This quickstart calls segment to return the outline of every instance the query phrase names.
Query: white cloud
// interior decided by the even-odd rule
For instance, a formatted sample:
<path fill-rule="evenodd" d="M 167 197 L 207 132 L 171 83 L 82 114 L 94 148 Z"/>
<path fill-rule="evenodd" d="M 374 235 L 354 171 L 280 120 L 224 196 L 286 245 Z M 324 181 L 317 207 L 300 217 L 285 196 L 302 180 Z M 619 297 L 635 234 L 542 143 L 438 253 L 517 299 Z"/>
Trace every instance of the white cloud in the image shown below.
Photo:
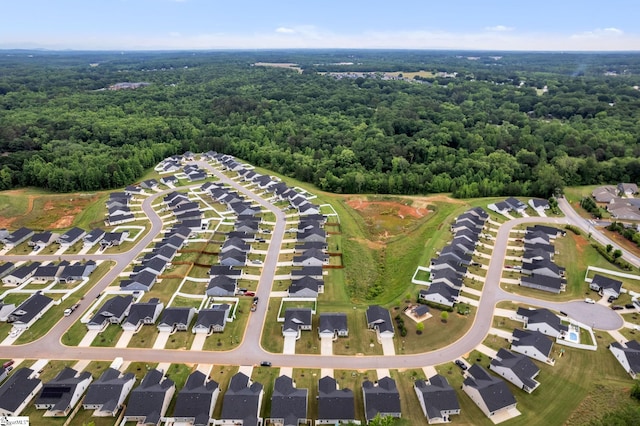
<path fill-rule="evenodd" d="M 494 32 L 507 32 L 512 31 L 516 28 L 502 25 L 497 25 L 495 26 L 485 27 L 486 32 L 487 31 Z"/>
<path fill-rule="evenodd" d="M 292 34 L 296 32 L 295 29 L 286 27 L 280 27 L 275 30 L 277 32 L 275 33 L 288 34 Z"/>
<path fill-rule="evenodd" d="M 625 31 L 614 27 L 609 27 L 603 29 L 599 28 L 591 31 L 587 31 L 571 35 L 571 39 L 590 39 L 609 38 L 623 36 Z"/>
<path fill-rule="evenodd" d="M 181 33 L 179 32 L 173 31 L 175 32 L 170 32 L 169 35 L 171 37 L 181 37 Z"/>

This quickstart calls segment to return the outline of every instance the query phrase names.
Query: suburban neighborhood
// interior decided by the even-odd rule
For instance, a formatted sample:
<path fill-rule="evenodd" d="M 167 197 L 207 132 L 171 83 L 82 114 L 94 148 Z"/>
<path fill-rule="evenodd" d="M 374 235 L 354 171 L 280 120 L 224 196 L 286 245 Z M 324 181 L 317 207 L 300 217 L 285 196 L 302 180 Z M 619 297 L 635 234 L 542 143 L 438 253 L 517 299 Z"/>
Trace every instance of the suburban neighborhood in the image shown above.
<path fill-rule="evenodd" d="M 609 364 L 633 380 L 640 371 L 640 345 L 633 335 L 640 330 L 640 275 L 592 264 L 579 277 L 566 254 L 580 228 L 591 237 L 591 225 L 553 211 L 547 200 L 508 198 L 466 208 L 443 226 L 441 242 L 425 253 L 425 264 L 414 265 L 413 290 L 401 306 L 377 304 L 363 306 L 333 304 L 346 259 L 341 218 L 336 208 L 308 192 L 226 154 L 212 151 L 171 156 L 155 166 L 156 176 L 107 195 L 104 220 L 94 229 L 71 228 L 62 231 L 25 229 L 0 230 L 0 416 L 28 416 L 32 424 L 46 424 L 47 418 L 62 418 L 74 424 L 140 424 L 243 425 L 374 424 L 380 417 L 407 418 L 409 405 L 424 424 L 455 423 L 468 409 L 494 425 L 533 415 L 529 398 L 552 389 L 550 371 L 566 369 L 572 355 L 606 349 Z M 591 196 L 617 219 L 635 219 L 638 188 L 632 183 L 596 188 Z"/>

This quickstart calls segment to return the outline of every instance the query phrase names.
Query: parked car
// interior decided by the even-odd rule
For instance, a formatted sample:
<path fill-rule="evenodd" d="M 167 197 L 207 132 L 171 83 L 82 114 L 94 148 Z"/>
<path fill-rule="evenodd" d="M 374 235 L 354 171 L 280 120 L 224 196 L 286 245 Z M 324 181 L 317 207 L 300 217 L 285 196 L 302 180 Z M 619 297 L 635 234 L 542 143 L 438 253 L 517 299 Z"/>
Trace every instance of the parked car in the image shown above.
<path fill-rule="evenodd" d="M 255 296 L 255 292 L 251 291 L 245 291 L 244 294 L 245 296 L 249 296 L 251 297 Z"/>
<path fill-rule="evenodd" d="M 271 367 L 272 365 L 273 364 L 269 361 L 262 361 L 260 364 L 260 366 L 267 367 Z"/>
<path fill-rule="evenodd" d="M 467 366 L 462 360 L 458 359 L 457 358 L 454 362 L 462 371 L 466 371 L 468 367 Z"/>
<path fill-rule="evenodd" d="M 255 312 L 257 309 L 257 305 L 255 304 L 253 304 L 250 309 L 251 312 Z"/>
<path fill-rule="evenodd" d="M 13 365 L 15 361 L 14 360 L 10 360 L 6 362 L 1 366 L 6 369 L 7 367 L 8 369 L 8 367 Z"/>
<path fill-rule="evenodd" d="M 612 308 L 610 309 L 615 310 L 621 310 L 625 308 L 623 306 L 615 305 L 614 305 L 610 307 Z"/>
<path fill-rule="evenodd" d="M 616 300 L 615 296 L 609 296 L 608 301 L 607 299 L 608 303 L 611 303 L 615 301 Z"/>
<path fill-rule="evenodd" d="M 585 303 L 591 304 L 595 304 L 595 301 L 593 299 L 589 298 L 585 298 Z"/>
<path fill-rule="evenodd" d="M 630 304 L 626 304 L 625 307 L 625 308 L 630 309 L 634 309 L 635 307 L 636 306 L 632 303 L 628 303 Z"/>
<path fill-rule="evenodd" d="M 256 304 L 258 303 L 259 299 L 259 297 L 258 296 L 254 296 L 253 299 L 253 303 Z"/>
<path fill-rule="evenodd" d="M 66 316 L 70 316 L 71 315 L 73 311 L 69 308 L 68 308 L 64 310 L 63 314 L 66 318 Z"/>

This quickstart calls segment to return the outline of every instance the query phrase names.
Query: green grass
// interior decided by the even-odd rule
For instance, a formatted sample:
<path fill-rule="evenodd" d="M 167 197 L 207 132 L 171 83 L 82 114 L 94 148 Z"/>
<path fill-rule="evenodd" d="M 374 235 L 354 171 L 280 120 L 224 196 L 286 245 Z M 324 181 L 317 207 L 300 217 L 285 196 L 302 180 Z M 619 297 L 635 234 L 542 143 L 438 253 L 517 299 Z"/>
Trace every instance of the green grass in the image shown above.
<path fill-rule="evenodd" d="M 250 314 L 251 300 L 247 298 L 240 299 L 238 308 L 236 312 L 236 319 L 232 322 L 227 322 L 223 333 L 214 333 L 206 339 L 202 350 L 211 351 L 225 351 L 230 350 L 238 346 L 242 340 L 248 319 Z"/>
<path fill-rule="evenodd" d="M 307 389 L 307 396 L 308 400 L 307 409 L 307 418 L 312 419 L 316 419 L 318 409 L 317 405 L 318 387 L 318 382 L 321 378 L 320 375 L 321 371 L 318 369 L 299 369 L 297 368 L 293 370 L 292 378 L 295 383 L 296 388 L 301 389 Z"/>
<path fill-rule="evenodd" d="M 414 384 L 416 380 L 424 380 L 425 376 L 422 369 L 412 369 L 408 370 L 390 370 L 391 376 L 395 381 L 399 393 L 401 406 L 402 418 L 410 424 L 415 425 L 426 423 L 425 418 L 414 390 Z"/>
<path fill-rule="evenodd" d="M 238 372 L 238 366 L 222 366 L 214 365 L 210 372 L 210 376 L 213 380 L 217 382 L 221 391 L 220 395 L 218 398 L 212 417 L 218 419 L 220 418 L 222 410 L 222 405 L 224 392 L 228 389 L 228 387 L 231 377 Z"/>
<path fill-rule="evenodd" d="M 120 325 L 114 324 L 110 324 L 103 332 L 99 333 L 93 341 L 91 346 L 98 347 L 111 347 L 115 346 L 121 336 L 123 331 Z"/>
<path fill-rule="evenodd" d="M 377 375 L 375 370 L 334 370 L 334 377 L 338 384 L 340 389 L 350 389 L 353 391 L 355 402 L 355 416 L 356 420 L 364 421 L 364 405 L 362 391 L 362 383 L 366 380 L 374 381 L 378 379 Z"/>
<path fill-rule="evenodd" d="M 134 334 L 129 342 L 128 347 L 133 348 L 152 348 L 155 341 L 159 332 L 155 325 L 143 325 L 138 333 Z"/>
<path fill-rule="evenodd" d="M 166 349 L 173 349 L 188 350 L 193 342 L 195 334 L 191 333 L 190 326 L 188 331 L 180 331 L 173 334 L 169 337 L 165 346 Z"/>
<path fill-rule="evenodd" d="M 198 298 L 189 298 L 181 296 L 177 296 L 172 300 L 171 307 L 190 307 L 199 308 L 202 303 L 202 297 Z"/>
<path fill-rule="evenodd" d="M 154 369 L 158 363 L 146 362 L 141 361 L 141 362 L 131 362 L 123 372 L 124 373 L 133 373 L 136 377 L 136 383 L 134 386 L 134 388 L 138 386 L 143 378 L 150 369 Z"/>

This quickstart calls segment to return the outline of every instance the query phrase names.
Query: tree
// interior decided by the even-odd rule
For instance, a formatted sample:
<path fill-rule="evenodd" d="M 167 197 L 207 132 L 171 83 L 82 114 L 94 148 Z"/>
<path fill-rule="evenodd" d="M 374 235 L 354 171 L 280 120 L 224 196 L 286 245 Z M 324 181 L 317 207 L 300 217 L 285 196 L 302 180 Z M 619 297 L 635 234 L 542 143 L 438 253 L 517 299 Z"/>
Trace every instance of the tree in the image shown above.
<path fill-rule="evenodd" d="M 615 249 L 617 250 L 613 251 L 612 255 L 614 259 L 615 260 L 616 260 L 621 257 L 622 257 L 623 254 L 621 250 L 619 249 Z"/>
<path fill-rule="evenodd" d="M 447 322 L 449 315 L 450 314 L 446 311 L 442 311 L 441 315 L 440 315 L 442 322 Z"/>
<path fill-rule="evenodd" d="M 425 326 L 424 327 L 424 323 L 421 322 L 416 325 L 416 331 L 419 335 L 423 333 Z"/>
<path fill-rule="evenodd" d="M 382 416 L 378 413 L 369 423 L 370 426 L 390 426 L 394 424 L 396 420 L 394 417 L 390 416 Z"/>
<path fill-rule="evenodd" d="M 607 253 L 611 253 L 611 252 L 613 248 L 614 247 L 610 244 L 607 244 L 606 247 L 606 251 Z"/>

